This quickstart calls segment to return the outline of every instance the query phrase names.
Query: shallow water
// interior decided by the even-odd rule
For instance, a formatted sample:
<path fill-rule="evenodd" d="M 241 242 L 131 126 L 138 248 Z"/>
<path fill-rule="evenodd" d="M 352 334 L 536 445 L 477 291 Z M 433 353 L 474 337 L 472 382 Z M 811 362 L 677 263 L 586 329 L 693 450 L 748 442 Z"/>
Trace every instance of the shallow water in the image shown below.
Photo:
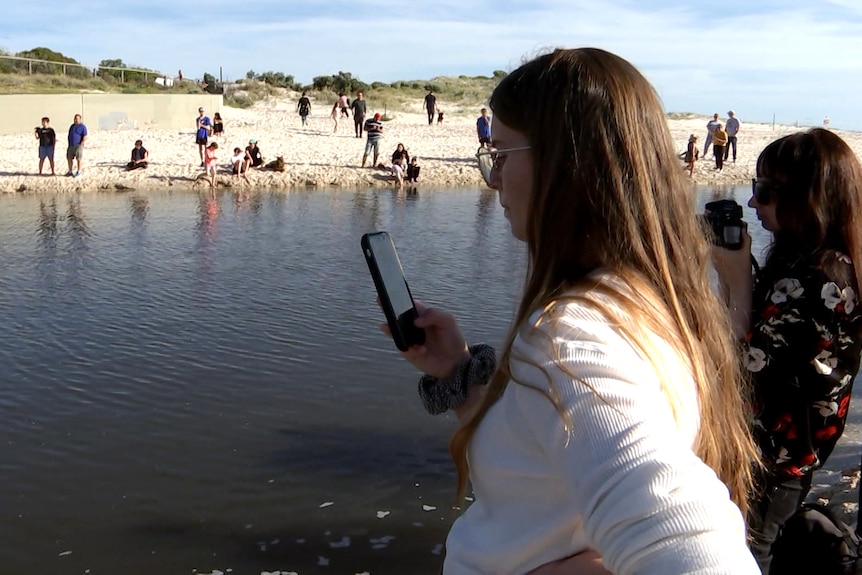
<path fill-rule="evenodd" d="M 312 190 L 218 194 L 173 193 L 0 196 L 0 414 L 4 439 L 0 445 L 0 573 L 185 573 L 232 569 L 235 574 L 289 569 L 301 573 L 437 573 L 446 532 L 454 516 L 454 472 L 445 447 L 454 419 L 425 415 L 415 393 L 417 375 L 376 327 L 383 321 L 359 246 L 360 234 L 385 228 L 394 236 L 414 296 L 456 312 L 469 340 L 499 344 L 513 312 L 524 269 L 524 248 L 512 238 L 493 191 L 467 190 L 421 190 L 415 195 L 383 190 Z M 762 246 L 767 236 L 752 224 L 756 245 Z M 729 191 L 700 190 L 703 199 Z"/>

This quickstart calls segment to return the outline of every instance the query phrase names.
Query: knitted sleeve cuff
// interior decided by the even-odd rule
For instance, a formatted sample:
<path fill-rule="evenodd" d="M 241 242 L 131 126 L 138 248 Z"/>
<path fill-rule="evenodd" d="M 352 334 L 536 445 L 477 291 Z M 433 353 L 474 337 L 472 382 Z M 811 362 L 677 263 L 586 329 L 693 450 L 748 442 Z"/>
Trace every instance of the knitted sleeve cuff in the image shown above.
<path fill-rule="evenodd" d="M 461 406 L 467 399 L 470 386 L 474 384 L 483 385 L 487 384 L 496 369 L 496 358 L 494 349 L 490 346 L 485 344 L 477 344 L 469 348 L 470 357 L 460 364 L 450 378 L 441 379 L 425 374 L 419 379 L 418 390 L 419 394 L 425 408 L 430 414 L 436 415 Z"/>

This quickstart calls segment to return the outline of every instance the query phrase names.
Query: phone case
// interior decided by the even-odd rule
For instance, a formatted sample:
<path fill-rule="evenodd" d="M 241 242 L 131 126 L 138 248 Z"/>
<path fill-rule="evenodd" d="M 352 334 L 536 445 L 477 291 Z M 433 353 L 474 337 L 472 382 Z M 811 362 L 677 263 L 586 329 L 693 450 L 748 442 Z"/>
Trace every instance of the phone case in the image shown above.
<path fill-rule="evenodd" d="M 421 345 L 425 340 L 425 334 L 423 330 L 414 326 L 413 322 L 418 315 L 407 283 L 393 241 L 387 232 L 376 232 L 369 234 L 363 234 L 361 241 L 361 246 L 383 310 L 396 347 L 401 351 L 407 351 L 412 345 Z M 396 312 L 390 300 L 383 276 L 379 267 L 373 244 L 371 240 L 374 236 L 387 238 L 386 244 L 397 265 L 403 285 L 411 302 L 411 308 L 399 317 Z M 400 285 L 391 287 L 401 289 Z"/>

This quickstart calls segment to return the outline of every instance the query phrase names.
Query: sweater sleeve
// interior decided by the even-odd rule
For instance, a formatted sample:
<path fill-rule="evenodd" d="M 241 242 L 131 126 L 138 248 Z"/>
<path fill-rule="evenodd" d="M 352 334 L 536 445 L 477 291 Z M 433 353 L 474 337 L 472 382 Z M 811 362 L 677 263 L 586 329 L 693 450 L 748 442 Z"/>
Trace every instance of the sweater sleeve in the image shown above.
<path fill-rule="evenodd" d="M 650 363 L 642 361 L 624 339 L 605 333 L 607 325 L 592 334 L 576 327 L 520 345 L 521 359 L 512 362 L 513 379 L 523 382 L 541 382 L 545 391 L 553 390 L 572 425 L 567 433 L 563 419 L 547 396 L 530 385 L 511 383 L 534 438 L 542 447 L 565 487 L 571 512 L 581 516 L 588 544 L 602 555 L 605 566 L 618 575 L 633 573 L 663 575 L 668 573 L 753 574 L 760 573 L 747 548 L 744 523 L 740 511 L 730 499 L 726 485 L 691 451 L 692 432 L 680 432 L 669 404 L 661 388 L 661 384 L 692 385 L 692 379 L 661 383 Z"/>

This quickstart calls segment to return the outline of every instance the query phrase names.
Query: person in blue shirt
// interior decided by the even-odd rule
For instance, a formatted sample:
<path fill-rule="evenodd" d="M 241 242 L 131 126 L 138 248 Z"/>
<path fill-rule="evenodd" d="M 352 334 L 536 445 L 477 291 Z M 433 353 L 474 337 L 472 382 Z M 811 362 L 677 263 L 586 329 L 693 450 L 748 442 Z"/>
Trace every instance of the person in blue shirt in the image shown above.
<path fill-rule="evenodd" d="M 79 113 L 74 116 L 73 123 L 69 128 L 67 153 L 68 169 L 67 176 L 81 177 L 83 149 L 88 135 L 88 130 L 82 121 L 82 117 Z M 77 162 L 76 170 L 73 172 L 73 159 Z"/>
<path fill-rule="evenodd" d="M 201 167 L 205 167 L 204 152 L 208 142 L 208 138 L 212 130 L 212 124 L 210 118 L 205 115 L 205 111 L 203 107 L 199 107 L 199 115 L 196 119 L 196 140 L 199 150 L 199 154 L 201 161 Z"/>
<path fill-rule="evenodd" d="M 480 147 L 488 147 L 491 143 L 491 118 L 489 117 L 487 108 L 481 108 L 481 115 L 477 120 L 477 133 Z"/>

